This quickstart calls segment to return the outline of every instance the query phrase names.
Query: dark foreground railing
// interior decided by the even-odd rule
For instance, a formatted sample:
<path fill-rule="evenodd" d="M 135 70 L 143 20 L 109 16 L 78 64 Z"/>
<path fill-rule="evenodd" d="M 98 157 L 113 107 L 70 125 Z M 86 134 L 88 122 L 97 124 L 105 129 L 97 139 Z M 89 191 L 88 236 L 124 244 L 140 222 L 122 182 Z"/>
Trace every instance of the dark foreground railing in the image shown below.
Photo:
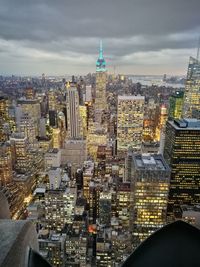
<path fill-rule="evenodd" d="M 30 248 L 29 253 L 28 261 L 27 266 L 30 267 L 51 267 L 51 265 L 39 254 L 35 251 Z"/>
<path fill-rule="evenodd" d="M 200 266 L 200 230 L 193 226 L 189 224 L 182 221 L 177 221 L 167 225 L 162 228 L 153 234 L 142 243 L 129 257 L 121 267 L 185 267 L 196 267 Z"/>

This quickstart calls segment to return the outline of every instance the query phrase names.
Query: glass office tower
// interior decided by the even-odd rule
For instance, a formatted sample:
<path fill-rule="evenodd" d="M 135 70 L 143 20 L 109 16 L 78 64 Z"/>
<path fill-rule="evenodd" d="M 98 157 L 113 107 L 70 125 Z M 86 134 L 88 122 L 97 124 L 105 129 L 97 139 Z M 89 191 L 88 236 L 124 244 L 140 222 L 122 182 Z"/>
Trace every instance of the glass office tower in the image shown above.
<path fill-rule="evenodd" d="M 183 117 L 188 118 L 194 118 L 200 109 L 200 61 L 192 57 L 190 57 L 189 62 L 187 76 L 185 88 L 184 100 L 183 111 Z"/>
<path fill-rule="evenodd" d="M 168 121 L 166 127 L 166 135 L 164 151 L 164 156 L 166 160 L 169 164 L 171 168 L 171 176 L 169 198 L 168 208 L 168 212 L 169 220 L 173 220 L 174 215 L 181 205 L 185 204 L 192 205 L 200 202 L 200 120 L 194 119 L 181 119 L 183 120 Z"/>

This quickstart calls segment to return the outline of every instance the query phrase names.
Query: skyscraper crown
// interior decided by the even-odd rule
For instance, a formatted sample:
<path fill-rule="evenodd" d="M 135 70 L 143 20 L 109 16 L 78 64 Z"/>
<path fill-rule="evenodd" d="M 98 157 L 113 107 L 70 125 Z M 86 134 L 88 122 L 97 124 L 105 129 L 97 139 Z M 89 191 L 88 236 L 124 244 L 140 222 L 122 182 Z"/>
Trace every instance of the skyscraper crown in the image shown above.
<path fill-rule="evenodd" d="M 99 52 L 99 56 L 96 62 L 96 71 L 106 71 L 106 63 L 103 56 L 103 52 L 102 39 L 100 42 Z"/>

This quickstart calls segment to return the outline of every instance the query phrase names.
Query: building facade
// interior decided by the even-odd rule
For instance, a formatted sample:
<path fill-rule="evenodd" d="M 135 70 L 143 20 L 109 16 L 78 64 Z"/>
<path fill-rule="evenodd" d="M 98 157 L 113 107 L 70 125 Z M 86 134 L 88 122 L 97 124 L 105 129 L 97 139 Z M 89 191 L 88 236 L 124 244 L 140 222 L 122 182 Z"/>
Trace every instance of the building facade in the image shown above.
<path fill-rule="evenodd" d="M 186 81 L 184 97 L 183 112 L 183 117 L 188 118 L 194 118 L 196 111 L 199 111 L 200 109 L 200 61 L 192 57 L 190 57 L 189 62 Z"/>
<path fill-rule="evenodd" d="M 72 85 L 67 86 L 67 124 L 68 134 L 69 138 L 74 139 L 79 138 L 80 136 L 80 130 L 79 105 L 79 98 L 77 89 L 75 85 L 74 84 L 70 84 Z"/>
<path fill-rule="evenodd" d="M 131 175 L 131 186 L 130 209 L 130 229 L 132 233 L 133 241 L 133 246 L 135 249 L 138 245 L 155 231 L 160 228 L 166 224 L 167 207 L 169 186 L 170 174 L 170 170 L 162 155 L 156 154 L 132 154 Z"/>
<path fill-rule="evenodd" d="M 171 175 L 170 188 L 168 210 L 168 214 L 169 218 L 173 219 L 172 217 L 177 208 L 184 204 L 191 205 L 199 203 L 200 199 L 200 163 L 200 121 L 195 119 L 181 119 L 183 120 L 168 121 L 166 127 L 166 135 L 164 151 L 164 156 L 166 160 L 169 164 L 171 168 Z"/>
<path fill-rule="evenodd" d="M 143 131 L 144 108 L 144 100 L 145 100 L 144 96 L 137 95 L 139 96 L 118 96 L 117 127 L 117 149 L 118 153 L 122 151 L 127 151 L 129 147 L 130 148 L 135 149 L 133 150 L 140 151 L 141 150 Z"/>
<path fill-rule="evenodd" d="M 170 97 L 169 102 L 170 106 L 169 107 L 169 111 L 168 118 L 171 120 L 176 119 L 180 119 L 182 115 L 183 103 L 184 96 L 184 92 L 178 91 L 177 91 L 172 95 Z"/>

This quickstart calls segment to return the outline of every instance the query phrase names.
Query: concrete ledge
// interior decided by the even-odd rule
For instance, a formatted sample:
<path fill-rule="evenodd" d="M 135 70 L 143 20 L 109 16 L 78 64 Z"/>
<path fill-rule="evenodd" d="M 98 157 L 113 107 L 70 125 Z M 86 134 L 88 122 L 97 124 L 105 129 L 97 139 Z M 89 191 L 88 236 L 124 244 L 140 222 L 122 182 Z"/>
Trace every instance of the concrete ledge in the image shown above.
<path fill-rule="evenodd" d="M 0 193 L 0 219 L 10 219 L 10 214 L 9 207 L 7 199 L 3 193 L 1 191 Z"/>
<path fill-rule="evenodd" d="M 3 219 L 5 220 L 0 220 L 0 267 L 23 267 L 27 266 L 28 254 L 28 248 L 30 247 L 37 251 L 38 249 L 37 234 L 34 226 L 31 222 L 23 221 L 15 221 L 9 220 Z"/>

